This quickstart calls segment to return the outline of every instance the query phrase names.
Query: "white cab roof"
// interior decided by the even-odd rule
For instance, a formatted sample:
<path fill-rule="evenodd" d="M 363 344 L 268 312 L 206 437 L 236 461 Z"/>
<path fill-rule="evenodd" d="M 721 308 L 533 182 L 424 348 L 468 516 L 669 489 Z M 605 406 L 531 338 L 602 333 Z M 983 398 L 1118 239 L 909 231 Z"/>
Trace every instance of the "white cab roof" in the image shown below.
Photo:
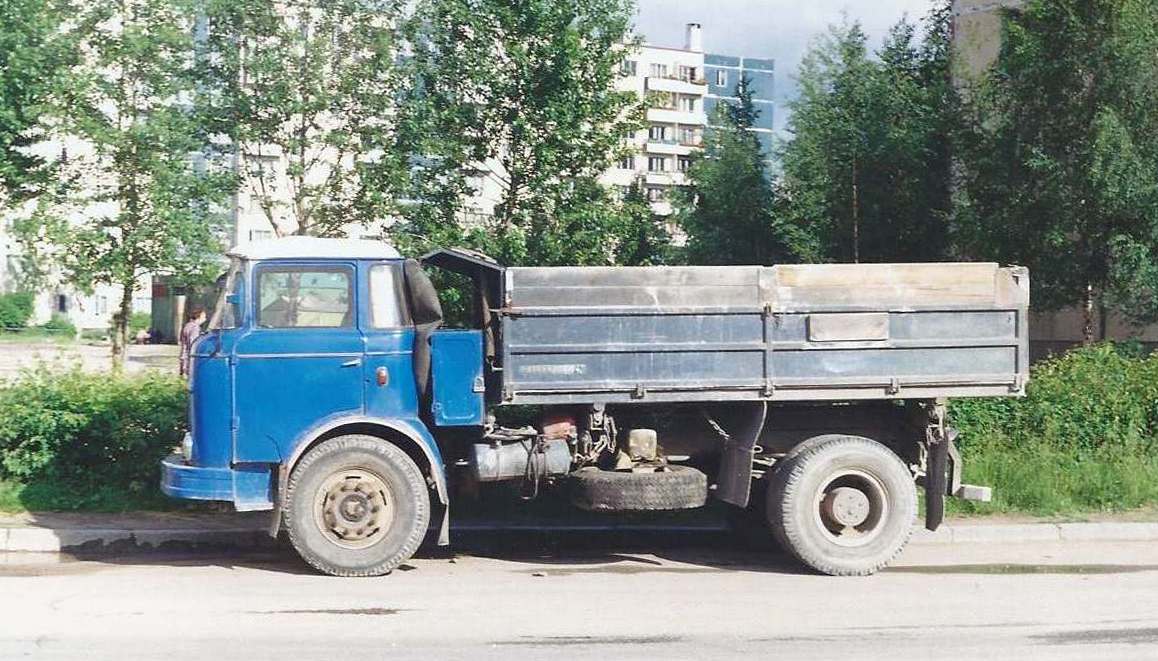
<path fill-rule="evenodd" d="M 299 258 L 342 259 L 396 259 L 402 256 L 391 244 L 381 241 L 353 239 L 323 238 L 303 236 L 290 236 L 281 238 L 262 240 L 240 244 L 228 251 L 228 255 L 244 259 L 255 260 Z"/>

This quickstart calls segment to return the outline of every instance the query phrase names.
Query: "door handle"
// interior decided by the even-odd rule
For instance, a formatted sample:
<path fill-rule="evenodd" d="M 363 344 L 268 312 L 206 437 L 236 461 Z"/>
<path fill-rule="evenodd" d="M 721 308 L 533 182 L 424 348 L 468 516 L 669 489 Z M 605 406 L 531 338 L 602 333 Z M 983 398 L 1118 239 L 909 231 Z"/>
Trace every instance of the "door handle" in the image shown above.
<path fill-rule="evenodd" d="M 340 366 L 344 368 L 349 367 L 355 367 L 361 365 L 361 358 L 355 358 L 342 363 Z"/>

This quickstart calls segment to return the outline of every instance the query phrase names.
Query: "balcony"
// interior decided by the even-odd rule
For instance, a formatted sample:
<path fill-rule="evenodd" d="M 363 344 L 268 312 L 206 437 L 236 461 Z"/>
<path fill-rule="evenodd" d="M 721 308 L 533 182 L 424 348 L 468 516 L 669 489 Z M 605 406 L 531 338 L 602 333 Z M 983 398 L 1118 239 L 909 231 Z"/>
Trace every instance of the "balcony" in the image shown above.
<path fill-rule="evenodd" d="M 666 92 L 702 96 L 707 93 L 707 86 L 706 81 L 699 79 L 683 79 L 673 76 L 658 77 L 650 76 L 646 78 L 645 89 L 650 92 Z"/>
<path fill-rule="evenodd" d="M 645 151 L 649 153 L 671 155 L 687 155 L 695 151 L 696 147 L 692 145 L 685 144 L 675 139 L 651 139 L 649 138 L 645 146 Z"/>
<path fill-rule="evenodd" d="M 645 184 L 652 186 L 682 186 L 687 184 L 687 180 L 686 173 L 677 171 L 652 172 L 648 171 L 645 175 Z"/>
<path fill-rule="evenodd" d="M 646 115 L 646 119 L 650 122 L 656 123 L 679 124 L 698 126 L 705 126 L 707 122 L 706 116 L 702 111 L 690 112 L 677 109 L 665 108 L 648 108 Z"/>

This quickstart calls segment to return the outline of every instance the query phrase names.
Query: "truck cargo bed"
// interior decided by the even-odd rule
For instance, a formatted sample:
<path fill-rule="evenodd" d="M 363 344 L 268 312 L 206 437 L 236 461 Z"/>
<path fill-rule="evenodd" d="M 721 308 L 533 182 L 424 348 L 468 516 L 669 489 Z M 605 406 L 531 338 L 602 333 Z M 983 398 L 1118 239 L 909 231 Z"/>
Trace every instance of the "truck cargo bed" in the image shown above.
<path fill-rule="evenodd" d="M 751 400 L 784 401 L 927 398 L 1021 394 L 1028 375 L 1028 273 L 1024 268 L 985 263 L 941 263 L 933 264 L 859 264 L 697 267 L 517 267 L 496 269 L 497 355 L 502 404 Z"/>

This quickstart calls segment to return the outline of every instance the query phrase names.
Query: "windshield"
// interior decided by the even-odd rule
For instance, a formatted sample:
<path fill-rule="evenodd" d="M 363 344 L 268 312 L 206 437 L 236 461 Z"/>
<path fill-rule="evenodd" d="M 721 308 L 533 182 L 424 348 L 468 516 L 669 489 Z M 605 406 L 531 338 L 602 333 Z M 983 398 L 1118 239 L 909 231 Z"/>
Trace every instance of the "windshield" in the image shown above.
<path fill-rule="evenodd" d="M 236 328 L 239 315 L 238 304 L 229 302 L 228 298 L 237 293 L 237 287 L 241 265 L 241 260 L 234 258 L 227 273 L 223 277 L 218 279 L 219 290 L 218 299 L 212 316 L 209 323 L 209 330 Z"/>

